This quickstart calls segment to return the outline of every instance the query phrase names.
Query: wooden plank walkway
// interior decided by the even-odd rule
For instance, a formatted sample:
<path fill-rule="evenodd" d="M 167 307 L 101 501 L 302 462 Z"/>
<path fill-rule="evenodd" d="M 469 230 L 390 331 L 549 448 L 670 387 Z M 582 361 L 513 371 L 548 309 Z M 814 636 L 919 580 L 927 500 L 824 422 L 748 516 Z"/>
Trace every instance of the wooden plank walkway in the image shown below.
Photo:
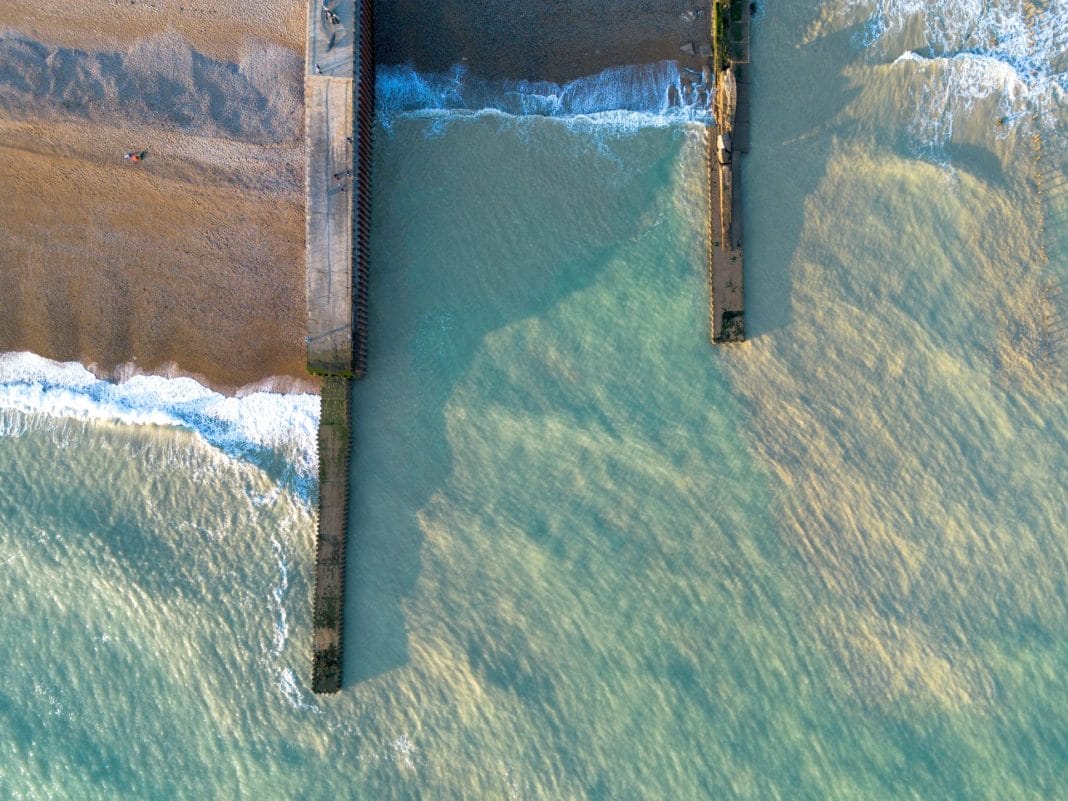
<path fill-rule="evenodd" d="M 306 86 L 306 231 L 308 324 L 307 357 L 309 371 L 316 374 L 353 376 L 353 193 L 351 188 L 353 165 L 351 138 L 353 129 L 353 80 L 309 75 Z"/>

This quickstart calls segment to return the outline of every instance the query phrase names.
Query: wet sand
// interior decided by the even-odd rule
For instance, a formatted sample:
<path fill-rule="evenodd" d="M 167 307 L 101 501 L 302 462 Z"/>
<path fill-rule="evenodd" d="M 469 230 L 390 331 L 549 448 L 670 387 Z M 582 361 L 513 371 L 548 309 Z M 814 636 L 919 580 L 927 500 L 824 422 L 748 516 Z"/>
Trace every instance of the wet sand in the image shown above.
<path fill-rule="evenodd" d="M 381 0 L 375 4 L 376 51 L 379 62 L 390 64 L 411 64 L 419 70 L 440 72 L 460 62 L 482 76 L 551 80 L 560 83 L 617 65 L 649 63 L 669 59 L 698 63 L 679 48 L 686 44 L 710 44 L 710 0 L 506 0 L 441 0 L 432 4 L 419 0 Z"/>
<path fill-rule="evenodd" d="M 84 361 L 103 377 L 118 378 L 133 371 L 191 374 L 223 392 L 266 382 L 280 390 L 316 387 L 304 370 L 305 315 L 301 68 L 304 28 L 303 0 L 248 0 L 239 6 L 208 0 L 78 0 L 11 0 L 0 5 L 0 238 L 0 351 L 29 350 L 52 359 Z M 433 4 L 405 0 L 381 1 L 376 6 L 376 46 L 380 63 L 410 63 L 422 70 L 443 70 L 459 62 L 486 76 L 566 80 L 614 65 L 687 58 L 680 45 L 707 41 L 708 1 L 656 0 L 528 3 L 517 0 L 448 0 Z M 138 166 L 123 162 L 123 152 L 145 148 L 150 155 Z"/>

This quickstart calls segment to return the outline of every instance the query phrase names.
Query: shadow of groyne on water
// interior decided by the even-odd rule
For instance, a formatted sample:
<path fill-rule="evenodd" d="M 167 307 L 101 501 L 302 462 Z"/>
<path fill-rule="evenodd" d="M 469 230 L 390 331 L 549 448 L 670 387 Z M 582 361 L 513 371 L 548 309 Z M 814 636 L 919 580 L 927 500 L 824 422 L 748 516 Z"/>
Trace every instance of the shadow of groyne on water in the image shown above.
<path fill-rule="evenodd" d="M 455 136 L 432 136 L 433 120 L 407 118 L 395 121 L 393 133 L 376 135 L 368 364 L 367 377 L 354 385 L 353 453 L 349 571 L 345 657 L 348 682 L 364 681 L 409 663 L 407 605 L 412 602 L 425 558 L 427 506 L 436 495 L 452 492 L 453 455 L 448 428 L 448 406 L 491 333 L 528 318 L 538 318 L 571 294 L 591 285 L 610 264 L 672 179 L 682 140 L 660 130 L 638 132 L 617 147 L 640 146 L 644 136 L 660 137 L 670 142 L 659 163 L 638 172 L 556 120 L 491 116 L 455 121 Z M 586 154 L 582 160 L 546 162 L 546 151 L 528 146 L 535 135 L 555 146 L 579 148 Z M 623 213 L 602 215 L 608 185 Z M 420 625 L 443 616 L 444 611 L 419 609 Z"/>
<path fill-rule="evenodd" d="M 851 48 L 851 30 L 833 33 L 795 48 L 796 33 L 773 14 L 766 14 L 753 34 L 751 155 L 744 162 L 743 176 L 746 229 L 746 326 L 751 340 L 789 326 L 793 315 L 791 263 L 800 241 L 805 221 L 805 203 L 824 177 L 839 127 L 848 124 L 835 121 L 860 91 L 836 67 L 844 61 L 833 56 Z M 795 89 L 801 75 L 806 86 L 814 73 L 823 76 L 819 95 Z"/>

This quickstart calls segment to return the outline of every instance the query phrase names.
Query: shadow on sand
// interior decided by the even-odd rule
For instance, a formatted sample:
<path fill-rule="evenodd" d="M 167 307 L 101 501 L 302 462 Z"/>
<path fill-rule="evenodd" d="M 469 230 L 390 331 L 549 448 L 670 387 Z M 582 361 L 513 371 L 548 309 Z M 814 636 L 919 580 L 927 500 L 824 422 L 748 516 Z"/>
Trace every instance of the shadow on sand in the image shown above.
<path fill-rule="evenodd" d="M 303 90 L 300 82 L 301 58 L 297 53 L 274 46 L 255 47 L 238 62 L 217 61 L 195 50 L 179 34 L 161 34 L 138 41 L 125 51 L 91 52 L 47 45 L 23 36 L 0 36 L 0 112 L 17 119 L 30 114 L 36 118 L 82 118 L 113 126 L 123 121 L 175 129 L 187 133 L 266 143 L 293 142 L 299 136 Z"/>

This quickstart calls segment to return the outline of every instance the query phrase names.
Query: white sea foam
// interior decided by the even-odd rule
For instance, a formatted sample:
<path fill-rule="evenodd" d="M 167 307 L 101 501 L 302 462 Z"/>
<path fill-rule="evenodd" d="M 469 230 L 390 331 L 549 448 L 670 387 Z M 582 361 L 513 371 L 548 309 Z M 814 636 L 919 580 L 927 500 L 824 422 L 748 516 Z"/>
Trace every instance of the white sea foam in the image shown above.
<path fill-rule="evenodd" d="M 46 417 L 170 427 L 194 431 L 211 445 L 233 457 L 248 460 L 262 466 L 282 462 L 292 466 L 296 485 L 312 484 L 317 470 L 317 430 L 319 411 L 317 395 L 284 395 L 260 391 L 243 397 L 226 397 L 207 388 L 192 379 L 139 375 L 117 384 L 101 380 L 79 363 L 58 363 L 30 353 L 0 353 L 0 412 Z M 16 423 L 0 425 L 0 435 L 18 433 L 23 427 Z"/>
<path fill-rule="evenodd" d="M 996 101 L 996 120 L 990 125 L 1001 136 L 1006 135 L 1018 121 L 1030 114 L 1034 98 L 1029 88 L 1012 66 L 989 56 L 965 53 L 939 58 L 926 58 L 915 53 L 907 53 L 893 62 L 899 65 L 910 64 L 914 71 L 913 94 L 915 105 L 910 131 L 920 149 L 937 155 L 953 138 L 955 120 L 966 119 L 980 101 L 992 98 Z"/>
<path fill-rule="evenodd" d="M 404 734 L 392 741 L 391 746 L 394 762 L 401 765 L 408 770 L 414 770 L 416 766 L 417 750 L 408 735 Z"/>
<path fill-rule="evenodd" d="M 289 581 L 288 564 L 281 545 L 276 539 L 272 539 L 272 544 L 279 567 L 279 582 L 271 589 L 271 596 L 274 603 L 276 614 L 274 626 L 273 655 L 276 657 L 281 655 L 287 641 L 289 631 L 287 610 L 284 603 Z"/>
<path fill-rule="evenodd" d="M 453 118 L 487 114 L 552 118 L 622 133 L 649 127 L 662 127 L 683 122 L 708 120 L 711 87 L 704 87 L 699 74 L 683 74 L 675 62 L 665 61 L 654 64 L 615 67 L 562 84 L 545 81 L 487 80 L 474 75 L 460 64 L 444 74 L 419 73 L 409 67 L 382 67 L 376 77 L 376 110 L 379 119 L 388 130 L 397 116 L 433 117 L 443 122 Z"/>
<path fill-rule="evenodd" d="M 304 693 L 301 689 L 292 668 L 286 667 L 280 670 L 279 674 L 278 689 L 293 709 L 300 709 L 322 714 L 322 709 L 314 704 L 307 701 Z"/>
<path fill-rule="evenodd" d="M 924 47 L 896 57 L 894 64 L 913 71 L 915 113 L 910 131 L 919 149 L 936 154 L 952 139 L 955 119 L 968 117 L 980 100 L 994 99 L 996 109 L 989 125 L 1000 137 L 1021 126 L 1026 132 L 1036 128 L 1059 140 L 1068 82 L 1068 0 L 1054 0 L 1028 18 L 1021 0 L 950 0 L 934 3 L 923 0 L 845 0 L 845 11 L 854 12 L 861 9 L 869 14 L 863 33 L 857 36 L 858 43 L 868 47 L 879 44 L 888 49 L 909 46 L 901 37 L 917 25 L 922 29 Z"/>

